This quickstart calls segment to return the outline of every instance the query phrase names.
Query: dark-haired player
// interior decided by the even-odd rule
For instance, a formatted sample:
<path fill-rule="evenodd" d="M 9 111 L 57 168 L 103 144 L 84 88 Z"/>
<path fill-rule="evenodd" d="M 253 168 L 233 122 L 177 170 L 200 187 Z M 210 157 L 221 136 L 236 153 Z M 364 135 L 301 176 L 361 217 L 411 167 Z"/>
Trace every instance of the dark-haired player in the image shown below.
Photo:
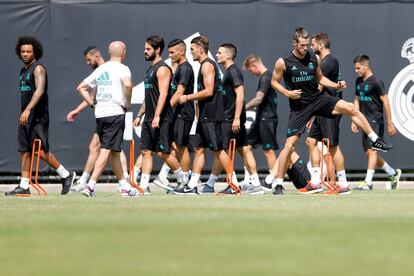
<path fill-rule="evenodd" d="M 5 193 L 6 196 L 30 196 L 29 181 L 29 176 L 32 146 L 34 139 L 41 139 L 41 147 L 40 158 L 54 168 L 59 175 L 62 181 L 62 187 L 61 194 L 68 194 L 76 176 L 76 172 L 70 172 L 64 168 L 62 164 L 57 160 L 53 153 L 49 151 L 48 134 L 49 122 L 48 99 L 48 89 L 47 72 L 45 66 L 37 61 L 41 59 L 43 52 L 43 47 L 39 40 L 34 37 L 23 36 L 18 38 L 15 51 L 20 60 L 23 62 L 24 66 L 20 71 L 19 80 L 19 86 L 21 94 L 21 112 L 19 121 L 18 136 L 18 149 L 21 155 L 22 167 L 20 184 L 13 190 Z"/>
<path fill-rule="evenodd" d="M 188 184 L 174 191 L 178 194 L 197 194 L 197 186 L 205 161 L 205 149 L 209 148 L 215 157 L 219 160 L 223 167 L 226 167 L 228 156 L 223 149 L 223 142 L 221 125 L 224 118 L 224 114 L 222 94 L 222 86 L 218 68 L 215 62 L 208 57 L 209 45 L 209 41 L 207 37 L 203 36 L 199 36 L 192 39 L 191 44 L 191 52 L 194 60 L 200 62 L 200 69 L 197 81 L 197 88 L 198 92 L 193 94 L 180 96 L 179 101 L 181 105 L 189 101 L 198 101 L 199 113 L 197 128 L 197 137 L 199 138 L 195 145 L 195 155 L 193 164 L 192 175 Z M 233 174 L 233 183 L 238 186 L 234 171 Z"/>
<path fill-rule="evenodd" d="M 173 112 L 173 128 L 172 132 L 173 138 L 173 147 L 175 150 L 175 157 L 179 160 L 185 177 L 188 178 L 190 166 L 190 155 L 188 149 L 190 131 L 194 120 L 194 105 L 190 101 L 181 105 L 178 102 L 179 97 L 183 95 L 188 95 L 194 93 L 194 73 L 191 65 L 186 58 L 186 45 L 184 41 L 180 39 L 173 39 L 168 45 L 169 56 L 174 67 L 174 71 L 171 82 L 171 90 L 172 96 L 170 102 L 172 108 L 175 108 Z M 167 177 L 170 169 L 168 165 L 164 163 L 157 177 L 154 181 L 154 184 L 166 188 L 169 184 Z"/>
<path fill-rule="evenodd" d="M 223 96 L 224 114 L 224 120 L 222 123 L 223 149 L 228 149 L 230 139 L 235 139 L 236 143 L 236 147 L 244 162 L 249 173 L 252 185 L 248 188 L 247 192 L 252 195 L 261 194 L 265 194 L 260 185 L 260 183 L 256 168 L 256 162 L 251 149 L 248 145 L 247 136 L 245 125 L 246 119 L 246 112 L 244 98 L 244 80 L 241 71 L 234 62 L 237 55 L 237 48 L 232 44 L 227 43 L 221 45 L 217 51 L 216 57 L 218 63 L 222 65 L 225 69 L 224 75 L 222 80 L 223 86 L 222 92 Z M 220 172 L 222 171 L 222 167 L 219 161 L 215 158 L 213 166 L 212 172 L 207 183 L 203 186 L 202 193 L 210 193 L 214 192 L 214 185 Z M 230 194 L 234 192 L 229 185 L 222 193 Z"/>
<path fill-rule="evenodd" d="M 313 152 L 317 146 L 318 141 L 322 141 L 323 138 L 328 138 L 330 143 L 330 153 L 332 157 L 333 163 L 336 169 L 341 193 L 349 192 L 349 185 L 347 181 L 344 163 L 345 163 L 343 154 L 339 146 L 340 122 L 342 116 L 337 116 L 333 118 L 318 117 L 313 120 L 306 142 L 309 152 Z M 313 52 L 321 57 L 321 63 L 320 65 L 322 74 L 331 81 L 336 82 L 342 80 L 340 73 L 339 64 L 336 58 L 332 54 L 330 48 L 331 43 L 327 33 L 318 33 L 312 36 L 311 45 Z M 319 86 L 322 94 L 325 94 L 342 99 L 342 92 L 337 90 Z M 335 179 L 335 175 L 331 175 L 331 179 Z"/>
<path fill-rule="evenodd" d="M 392 122 L 390 105 L 385 87 L 383 81 L 374 75 L 370 65 L 370 58 L 366 55 L 359 55 L 353 61 L 356 74 L 358 75 L 355 85 L 356 88 L 354 104 L 356 109 L 361 111 L 367 118 L 372 128 L 377 132 L 381 138 L 384 134 L 384 111 L 386 119 L 388 135 L 395 136 L 397 132 Z M 371 148 L 371 144 L 367 136 L 363 132 L 362 137 L 362 145 L 368 159 L 368 166 L 365 179 L 357 189 L 362 190 L 370 190 L 373 188 L 372 181 L 376 167 L 381 168 L 389 175 L 392 189 L 397 189 L 401 173 L 400 169 L 395 170 L 378 154 L 377 150 Z M 352 122 L 352 132 L 358 132 L 357 126 Z"/>
<path fill-rule="evenodd" d="M 179 162 L 171 152 L 171 126 L 173 115 L 170 100 L 170 90 L 172 74 L 171 70 L 166 63 L 162 60 L 161 55 L 165 45 L 163 36 L 154 35 L 147 38 L 145 43 L 144 50 L 145 60 L 152 62 L 145 74 L 145 109 L 140 109 L 134 122 L 134 126 L 141 125 L 141 118 L 145 113 L 145 118 L 142 124 L 141 143 L 141 152 L 143 156 L 142 167 L 142 173 L 140 182 L 140 186 L 148 195 L 150 192 L 148 185 L 153 162 L 152 156 L 154 152 L 172 169 L 179 185 L 183 184 L 187 181 L 183 173 Z M 154 184 L 159 185 L 163 183 L 159 182 Z M 170 189 L 167 186 L 162 188 Z"/>

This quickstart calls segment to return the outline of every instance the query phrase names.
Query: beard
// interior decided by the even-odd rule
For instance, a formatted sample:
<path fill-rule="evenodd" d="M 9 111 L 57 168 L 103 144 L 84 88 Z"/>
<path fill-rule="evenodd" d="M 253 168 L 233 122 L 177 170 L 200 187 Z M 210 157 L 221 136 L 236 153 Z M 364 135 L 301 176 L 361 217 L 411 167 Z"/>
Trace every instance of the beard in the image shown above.
<path fill-rule="evenodd" d="M 153 61 L 154 60 L 156 56 L 155 53 L 153 55 L 149 55 L 145 54 L 144 56 L 145 60 L 149 61 Z"/>

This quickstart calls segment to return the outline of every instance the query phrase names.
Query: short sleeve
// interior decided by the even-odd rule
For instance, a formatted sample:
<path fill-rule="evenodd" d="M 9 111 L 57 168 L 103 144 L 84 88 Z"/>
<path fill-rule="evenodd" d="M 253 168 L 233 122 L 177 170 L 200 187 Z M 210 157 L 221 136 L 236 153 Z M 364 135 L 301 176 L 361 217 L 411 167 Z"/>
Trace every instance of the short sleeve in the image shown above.
<path fill-rule="evenodd" d="M 260 91 L 264 93 L 265 94 L 269 91 L 270 87 L 271 81 L 267 74 L 265 74 L 260 77 L 260 78 L 258 86 L 257 91 Z"/>
<path fill-rule="evenodd" d="M 382 96 L 387 94 L 387 92 L 385 88 L 384 82 L 381 80 L 377 80 L 376 83 L 377 89 L 379 96 Z"/>
<path fill-rule="evenodd" d="M 97 80 L 96 75 L 96 70 L 86 78 L 85 77 L 84 81 L 89 87 L 94 88 L 96 87 L 97 83 L 96 78 Z"/>
<path fill-rule="evenodd" d="M 239 69 L 238 71 L 234 66 L 233 68 L 235 70 L 231 70 L 231 73 L 230 71 L 232 85 L 233 87 L 237 87 L 242 85 L 244 84 L 244 80 L 242 75 Z"/>

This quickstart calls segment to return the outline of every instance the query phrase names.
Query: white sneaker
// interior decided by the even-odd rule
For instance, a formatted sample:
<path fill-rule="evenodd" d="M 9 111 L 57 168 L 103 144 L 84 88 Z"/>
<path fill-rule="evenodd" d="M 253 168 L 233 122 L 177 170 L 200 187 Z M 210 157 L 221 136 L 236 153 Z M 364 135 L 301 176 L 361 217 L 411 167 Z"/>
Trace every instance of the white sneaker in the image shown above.
<path fill-rule="evenodd" d="M 168 179 L 163 177 L 157 176 L 157 178 L 152 182 L 156 185 L 166 190 L 174 190 L 171 187 L 169 182 Z"/>
<path fill-rule="evenodd" d="M 239 183 L 239 188 L 240 186 L 241 191 L 249 191 L 247 190 L 251 189 L 252 185 L 250 183 L 243 180 L 243 181 Z"/>
<path fill-rule="evenodd" d="M 122 192 L 120 194 L 121 196 L 122 197 L 139 197 L 140 195 L 139 191 L 135 188 L 131 188 L 129 191 L 124 189 L 120 191 Z"/>
<path fill-rule="evenodd" d="M 252 186 L 251 184 L 251 186 L 247 191 L 248 194 L 253 195 L 261 195 L 265 194 L 265 192 L 261 186 Z"/>
<path fill-rule="evenodd" d="M 86 187 L 87 183 L 80 183 L 79 180 L 75 183 L 77 184 L 72 185 L 71 189 L 69 190 L 75 192 L 80 192 Z"/>

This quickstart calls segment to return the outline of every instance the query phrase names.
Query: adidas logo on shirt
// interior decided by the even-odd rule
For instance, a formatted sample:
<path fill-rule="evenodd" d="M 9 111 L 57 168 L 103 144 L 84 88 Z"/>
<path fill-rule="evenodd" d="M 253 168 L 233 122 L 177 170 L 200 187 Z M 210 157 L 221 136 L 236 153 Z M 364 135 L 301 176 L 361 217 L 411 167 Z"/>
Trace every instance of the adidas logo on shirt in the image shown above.
<path fill-rule="evenodd" d="M 106 71 L 99 76 L 101 77 L 98 77 L 97 81 L 97 85 L 100 86 L 108 85 L 112 85 L 112 81 L 109 78 L 109 73 Z"/>
<path fill-rule="evenodd" d="M 297 68 L 294 64 L 291 68 L 292 72 L 293 71 L 297 70 Z"/>

